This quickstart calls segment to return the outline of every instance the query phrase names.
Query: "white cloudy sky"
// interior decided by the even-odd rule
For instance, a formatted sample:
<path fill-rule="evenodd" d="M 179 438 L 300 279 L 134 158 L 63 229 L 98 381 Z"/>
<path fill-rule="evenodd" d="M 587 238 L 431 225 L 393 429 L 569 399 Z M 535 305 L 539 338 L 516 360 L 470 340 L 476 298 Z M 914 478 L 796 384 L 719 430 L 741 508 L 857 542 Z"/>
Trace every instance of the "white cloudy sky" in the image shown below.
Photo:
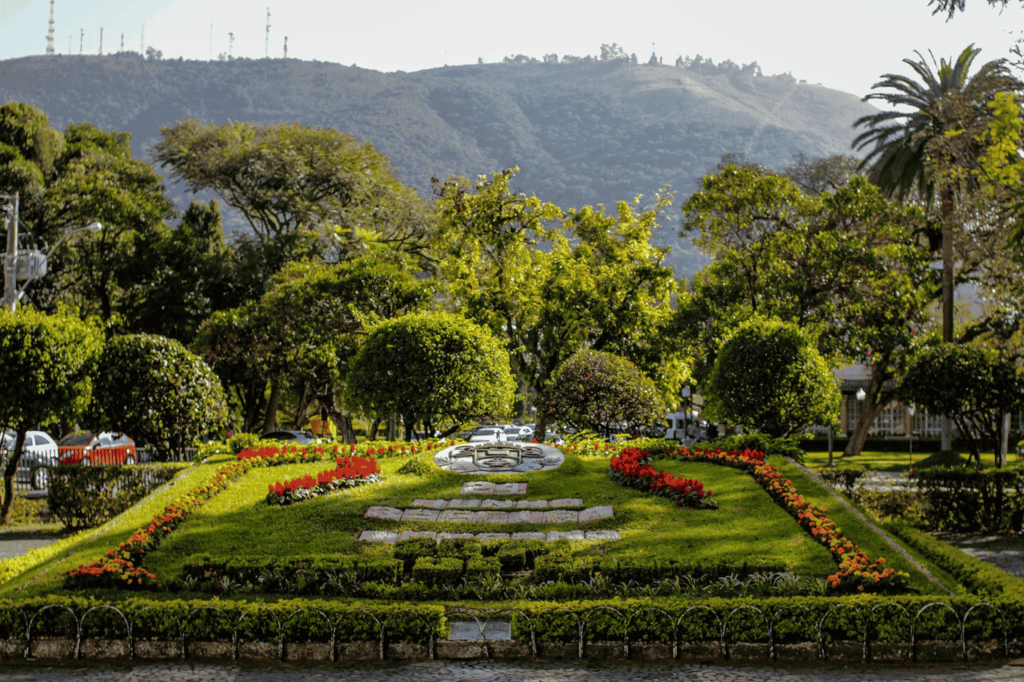
<path fill-rule="evenodd" d="M 145 23 L 145 44 L 162 50 L 166 58 L 207 59 L 210 53 L 210 27 L 213 23 L 213 55 L 228 51 L 228 31 L 235 33 L 234 56 L 263 57 L 267 6 L 271 13 L 270 55 L 281 56 L 284 36 L 288 36 L 289 57 L 322 60 L 386 71 L 412 71 L 444 65 L 495 61 L 519 53 L 539 58 L 547 54 L 598 55 L 601 43 L 617 43 L 646 61 L 653 44 L 666 63 L 686 54 L 744 63 L 757 60 L 766 74 L 790 72 L 796 77 L 863 96 L 882 72 L 906 71 L 900 60 L 931 49 L 938 56 L 954 56 L 972 42 L 983 48 L 982 61 L 1005 56 L 1024 25 L 1024 13 L 1018 1 L 1001 13 L 982 0 L 968 0 L 968 11 L 947 23 L 944 16 L 933 16 L 925 0 L 724 0 L 720 2 L 689 0 L 525 0 L 479 3 L 462 0 L 345 2 L 315 0 L 55 0 L 56 51 L 78 53 L 81 29 L 85 29 L 84 53 L 97 54 L 101 26 L 104 30 L 104 53 L 119 50 L 123 32 L 126 49 L 139 50 L 141 27 Z M 45 52 L 49 0 L 0 0 L 0 60 Z"/>

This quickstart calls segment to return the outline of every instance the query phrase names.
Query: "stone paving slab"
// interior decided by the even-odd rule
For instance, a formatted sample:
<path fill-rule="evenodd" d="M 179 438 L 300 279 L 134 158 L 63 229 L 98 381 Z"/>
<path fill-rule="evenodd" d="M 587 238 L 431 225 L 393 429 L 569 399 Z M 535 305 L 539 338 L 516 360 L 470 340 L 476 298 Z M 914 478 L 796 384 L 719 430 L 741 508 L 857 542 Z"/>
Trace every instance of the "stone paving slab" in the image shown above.
<path fill-rule="evenodd" d="M 481 511 L 476 513 L 476 522 L 481 523 L 508 524 L 509 516 L 507 512 L 497 511 Z"/>
<path fill-rule="evenodd" d="M 456 499 L 448 501 L 447 509 L 470 509 L 479 508 L 482 502 L 480 499 Z"/>
<path fill-rule="evenodd" d="M 516 501 L 511 500 L 506 500 L 486 499 L 482 501 L 480 506 L 481 510 L 498 509 L 511 509 L 516 507 Z"/>
<path fill-rule="evenodd" d="M 438 520 L 441 522 L 460 523 L 471 523 L 475 522 L 476 512 L 465 510 L 448 509 L 442 512 L 441 512 Z"/>
<path fill-rule="evenodd" d="M 442 510 L 446 508 L 449 500 L 421 499 L 415 499 L 412 504 L 413 507 L 429 508 L 430 509 Z"/>
<path fill-rule="evenodd" d="M 526 495 L 528 483 L 523 482 L 513 483 L 496 484 L 493 491 L 493 494 L 500 495 Z"/>
<path fill-rule="evenodd" d="M 403 513 L 403 511 L 395 508 L 375 506 L 371 506 L 365 514 L 365 518 L 383 520 L 400 521 Z"/>
<path fill-rule="evenodd" d="M 554 510 L 550 511 L 544 512 L 544 523 L 548 524 L 569 523 L 577 523 L 579 520 L 579 512 L 566 510 Z"/>
<path fill-rule="evenodd" d="M 237 664 L 222 662 L 119 662 L 111 664 L 70 662 L 57 666 L 46 664 L 1 666 L 0 678 L 7 682 L 66 682 L 70 680 L 94 682 L 452 682 L 799 682 L 942 682 L 1020 681 L 1024 676 L 1024 666 L 1003 663 L 957 664 L 905 667 L 901 666 L 832 664 L 802 665 L 650 662 L 609 662 L 549 660 L 532 661 L 516 660 L 436 660 L 408 663 L 327 665 L 257 662 Z"/>
<path fill-rule="evenodd" d="M 554 500 L 512 500 L 487 498 L 483 499 L 475 498 L 446 500 L 417 498 L 411 503 L 411 507 L 440 510 L 449 509 L 576 509 L 584 507 L 583 500 L 578 498 L 566 498 Z M 391 509 L 382 507 L 370 507 L 375 510 L 386 509 Z"/>
<path fill-rule="evenodd" d="M 536 511 L 517 511 L 508 513 L 508 523 L 519 523 L 542 524 L 544 523 L 544 512 Z"/>
<path fill-rule="evenodd" d="M 468 481 L 463 483 L 461 491 L 461 494 L 493 494 L 495 485 L 493 482 L 481 481 Z"/>
<path fill-rule="evenodd" d="M 579 523 L 586 523 L 613 518 L 613 507 L 610 505 L 587 508 L 579 512 Z"/>
<path fill-rule="evenodd" d="M 393 544 L 398 541 L 399 534 L 391 531 L 364 531 L 359 535 L 359 540 L 363 541 L 389 544 Z"/>
<path fill-rule="evenodd" d="M 406 509 L 402 514 L 401 521 L 413 521 L 436 522 L 440 513 L 440 511 L 432 509 Z"/>
<path fill-rule="evenodd" d="M 421 538 L 436 539 L 436 533 L 427 531 L 402 531 L 399 535 L 398 540 L 401 541 Z"/>
<path fill-rule="evenodd" d="M 482 534 L 477 534 L 476 538 L 482 542 L 497 540 L 507 540 L 511 539 L 511 535 L 508 533 L 480 533 Z"/>
<path fill-rule="evenodd" d="M 574 530 L 572 531 L 552 531 L 547 534 L 547 541 L 552 542 L 563 539 L 573 541 L 582 541 L 586 539 L 584 531 L 580 530 Z"/>

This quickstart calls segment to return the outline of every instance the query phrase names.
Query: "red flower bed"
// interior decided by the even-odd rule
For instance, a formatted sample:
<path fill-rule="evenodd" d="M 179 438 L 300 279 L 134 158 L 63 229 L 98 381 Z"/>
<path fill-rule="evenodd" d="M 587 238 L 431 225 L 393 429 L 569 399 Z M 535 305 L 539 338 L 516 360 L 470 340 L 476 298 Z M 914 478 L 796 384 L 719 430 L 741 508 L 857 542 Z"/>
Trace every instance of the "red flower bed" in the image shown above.
<path fill-rule="evenodd" d="M 717 508 L 717 504 L 712 498 L 714 493 L 705 490 L 702 482 L 695 479 L 682 479 L 664 471 L 656 471 L 649 463 L 650 457 L 647 451 L 627 447 L 618 455 L 611 457 L 611 470 L 613 480 L 625 486 L 674 500 L 677 505 L 699 508 Z"/>
<path fill-rule="evenodd" d="M 321 472 L 315 477 L 309 475 L 284 482 L 278 482 L 269 486 L 269 492 L 266 501 L 271 504 L 285 505 L 311 498 L 336 490 L 379 481 L 382 475 L 374 458 L 365 458 L 354 456 L 336 458 L 336 469 Z"/>
<path fill-rule="evenodd" d="M 360 444 L 332 444 L 327 446 L 316 444 L 304 445 L 268 445 L 243 450 L 237 454 L 237 459 L 259 465 L 269 466 L 322 460 L 346 454 L 350 456 L 357 455 L 368 458 L 384 456 L 397 456 L 402 454 L 436 450 L 456 444 L 452 442 L 427 443 L 420 445 L 395 445 L 367 446 Z"/>

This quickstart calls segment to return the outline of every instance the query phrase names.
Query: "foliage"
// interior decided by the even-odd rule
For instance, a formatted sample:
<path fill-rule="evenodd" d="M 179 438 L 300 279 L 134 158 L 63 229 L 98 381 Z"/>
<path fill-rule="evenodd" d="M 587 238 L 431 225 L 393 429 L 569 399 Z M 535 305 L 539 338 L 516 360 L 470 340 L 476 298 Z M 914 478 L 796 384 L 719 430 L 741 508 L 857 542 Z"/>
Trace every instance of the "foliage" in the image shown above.
<path fill-rule="evenodd" d="M 175 340 L 147 334 L 114 337 L 105 344 L 94 383 L 96 396 L 89 410 L 89 421 L 97 431 L 123 432 L 152 447 L 165 456 L 189 446 L 199 437 L 222 426 L 227 418 L 223 391 L 217 377 L 205 362 Z"/>
<path fill-rule="evenodd" d="M 608 438 L 614 430 L 637 434 L 646 426 L 661 421 L 666 411 L 653 382 L 631 362 L 610 353 L 581 349 L 565 361 L 555 372 L 542 399 L 542 407 L 551 421 L 565 424 L 577 431 L 587 429 L 602 433 Z"/>
<path fill-rule="evenodd" d="M 514 385 L 509 366 L 507 352 L 488 330 L 460 316 L 446 313 L 416 313 L 382 323 L 373 328 L 351 364 L 345 401 L 352 407 L 374 415 L 400 414 L 404 419 L 408 438 L 413 425 L 422 419 L 428 432 L 433 430 L 432 425 L 446 423 L 457 426 L 466 421 L 506 416 L 512 405 Z"/>
<path fill-rule="evenodd" d="M 15 447 L 5 464 L 2 523 L 6 522 L 13 496 L 13 481 L 21 455 L 26 432 L 38 424 L 64 419 L 71 421 L 83 412 L 92 396 L 91 374 L 100 353 L 101 339 L 99 332 L 85 323 L 66 315 L 48 315 L 21 307 L 16 314 L 0 310 L 0 383 L 6 388 L 0 393 L 0 425 L 17 431 Z"/>
<path fill-rule="evenodd" d="M 1019 599 L 1024 596 L 1024 582 L 989 562 L 977 558 L 906 523 L 895 521 L 885 525 L 884 529 L 897 537 L 909 546 L 925 555 L 925 557 L 949 573 L 972 593 L 989 599 L 1001 596 Z"/>
<path fill-rule="evenodd" d="M 926 469 L 916 469 L 910 474 L 917 487 L 919 497 L 928 510 L 924 520 L 931 531 L 973 532 L 985 530 L 990 532 L 1009 529 L 1020 532 L 1024 523 L 1024 471 L 1017 468 L 984 471 L 966 467 L 951 467 L 938 466 Z"/>
<path fill-rule="evenodd" d="M 49 275 L 26 288 L 26 299 L 38 308 L 54 311 L 59 300 L 79 307 L 84 314 L 97 314 L 109 322 L 124 304 L 127 291 L 146 282 L 145 273 L 134 266 L 137 241 L 167 230 L 163 221 L 173 216 L 173 206 L 163 194 L 162 180 L 150 164 L 132 157 L 129 133 L 103 131 L 89 123 L 72 123 L 62 132 L 53 129 L 43 111 L 26 104 L 11 102 L 0 108 L 0 194 L 20 193 L 19 229 L 35 242 L 58 243 L 62 232 L 100 221 L 104 229 L 97 234 L 81 235 L 64 242 L 48 265 Z"/>
<path fill-rule="evenodd" d="M 924 215 L 918 208 L 906 208 L 884 198 L 879 189 L 860 176 L 850 176 L 847 157 L 834 157 L 810 164 L 805 162 L 788 172 L 808 189 L 802 192 L 794 181 L 753 166 L 728 164 L 703 179 L 701 188 L 684 205 L 683 232 L 699 232 L 693 240 L 716 260 L 695 276 L 688 293 L 680 295 L 676 327 L 683 342 L 697 359 L 693 374 L 704 387 L 725 336 L 753 314 L 773 317 L 805 327 L 814 335 L 820 352 L 832 362 L 864 362 L 871 370 L 864 411 L 848 453 L 858 452 L 877 413 L 893 399 L 893 388 L 905 370 L 909 350 L 914 347 L 920 327 L 926 323 L 926 306 L 934 294 L 927 254 L 917 243 L 916 233 L 924 228 Z"/>
<path fill-rule="evenodd" d="M 380 243 L 418 259 L 425 255 L 429 230 L 423 203 L 395 177 L 387 157 L 374 150 L 373 146 L 330 128 L 281 123 L 274 125 L 234 122 L 218 125 L 187 119 L 161 129 L 162 139 L 154 147 L 155 160 L 170 170 L 171 177 L 184 180 L 192 191 L 211 190 L 243 215 L 255 232 L 257 265 L 264 281 L 290 261 L 315 256 L 345 260 L 355 257 L 368 241 Z M 249 298 L 259 296 L 263 290 L 256 289 Z"/>
<path fill-rule="evenodd" d="M 900 390 L 904 400 L 922 405 L 932 414 L 943 414 L 952 419 L 964 435 L 980 434 L 989 437 L 996 443 L 997 453 L 1002 441 L 1003 414 L 1011 411 L 1021 404 L 1024 383 L 1012 361 L 996 350 L 963 345 L 943 344 L 922 349 L 917 355 L 904 380 Z M 975 461 L 980 465 L 979 445 L 975 437 L 968 437 L 968 444 Z"/>
<path fill-rule="evenodd" d="M 658 194 L 653 210 L 637 210 L 638 203 L 619 202 L 616 215 L 606 215 L 602 206 L 563 211 L 554 205 L 509 189 L 519 170 L 513 167 L 473 184 L 456 177 L 435 188 L 438 198 L 440 271 L 451 305 L 471 319 L 483 325 L 506 344 L 517 379 L 533 394 L 543 395 L 556 369 L 581 348 L 614 353 L 631 361 L 654 380 L 663 396 L 674 395 L 686 374 L 684 359 L 668 331 L 672 316 L 671 299 L 676 287 L 671 268 L 665 265 L 665 251 L 651 245 L 651 238 L 668 198 Z M 538 437 L 544 437 L 547 415 L 541 411 Z"/>
<path fill-rule="evenodd" d="M 792 435 L 813 424 L 833 424 L 837 422 L 839 409 L 839 393 L 833 377 L 826 364 L 805 333 L 794 325 L 755 317 L 739 327 L 722 345 L 707 385 L 705 413 L 714 415 L 722 421 L 743 426 L 746 430 L 765 433 L 776 438 Z"/>
<path fill-rule="evenodd" d="M 739 450 L 754 450 L 765 453 L 766 456 L 776 456 L 787 457 L 802 464 L 804 457 L 804 451 L 798 446 L 799 436 L 787 438 L 776 438 L 760 433 L 746 433 L 729 436 L 725 436 L 715 439 L 714 444 L 694 444 L 694 448 L 710 449 L 714 448 L 726 451 Z"/>
<path fill-rule="evenodd" d="M 91 527 L 115 517 L 149 494 L 151 490 L 174 478 L 181 470 L 190 465 L 179 463 L 123 466 L 56 466 L 50 468 L 47 501 L 51 513 L 69 528 Z"/>

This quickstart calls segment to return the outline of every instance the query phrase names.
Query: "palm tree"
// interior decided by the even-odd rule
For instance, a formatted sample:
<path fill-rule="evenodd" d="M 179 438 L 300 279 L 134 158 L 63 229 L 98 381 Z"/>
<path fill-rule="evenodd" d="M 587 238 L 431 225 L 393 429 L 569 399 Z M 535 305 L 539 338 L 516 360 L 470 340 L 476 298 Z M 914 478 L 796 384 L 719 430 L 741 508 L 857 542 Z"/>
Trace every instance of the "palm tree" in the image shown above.
<path fill-rule="evenodd" d="M 869 178 L 890 196 L 905 199 L 916 190 L 930 206 L 938 187 L 942 235 L 942 298 L 943 342 L 953 342 L 953 217 L 957 193 L 955 186 L 937 177 L 934 153 L 939 146 L 949 150 L 947 141 L 955 137 L 959 138 L 957 152 L 937 161 L 947 167 L 972 165 L 983 150 L 972 133 L 983 128 L 990 116 L 987 106 L 997 92 L 1016 91 L 1022 84 L 1009 73 L 1005 58 L 987 62 L 972 76 L 968 75 L 972 63 L 980 51 L 971 44 L 952 62 L 931 60 L 936 67 L 934 71 L 918 51 L 918 61 L 903 59 L 920 77 L 920 83 L 903 75 L 887 74 L 871 89 L 886 88 L 894 92 L 874 92 L 864 97 L 863 101 L 878 99 L 903 109 L 861 117 L 853 127 L 868 126 L 852 143 L 858 151 L 874 145 L 860 166 L 868 169 Z"/>

